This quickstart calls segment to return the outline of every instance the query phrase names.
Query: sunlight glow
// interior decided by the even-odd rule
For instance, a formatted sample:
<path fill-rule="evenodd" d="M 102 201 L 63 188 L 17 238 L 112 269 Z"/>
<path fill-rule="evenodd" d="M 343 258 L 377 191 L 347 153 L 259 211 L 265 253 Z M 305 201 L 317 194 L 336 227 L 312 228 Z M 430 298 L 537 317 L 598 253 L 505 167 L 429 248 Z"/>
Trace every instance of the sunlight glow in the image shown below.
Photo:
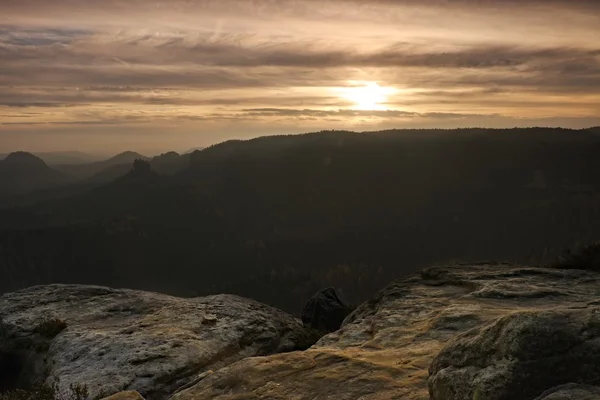
<path fill-rule="evenodd" d="M 386 110 L 385 104 L 389 96 L 397 91 L 390 87 L 381 87 L 375 82 L 363 82 L 361 86 L 357 86 L 341 89 L 342 93 L 342 97 L 355 103 L 354 109 L 363 110 Z"/>

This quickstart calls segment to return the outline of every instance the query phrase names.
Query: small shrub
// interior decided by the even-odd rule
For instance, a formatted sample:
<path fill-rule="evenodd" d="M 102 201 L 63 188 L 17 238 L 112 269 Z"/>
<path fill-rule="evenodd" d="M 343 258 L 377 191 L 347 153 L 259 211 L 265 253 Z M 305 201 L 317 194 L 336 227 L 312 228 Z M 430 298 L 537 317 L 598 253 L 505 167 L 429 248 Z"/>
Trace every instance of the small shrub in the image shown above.
<path fill-rule="evenodd" d="M 5 393 L 0 393 L 0 400 L 33 400 L 31 393 L 21 390 L 12 390 L 14 391 L 3 392 Z"/>
<path fill-rule="evenodd" d="M 63 395 L 60 394 L 57 383 L 49 384 L 37 384 L 29 390 L 23 390 L 19 389 L 0 393 L 0 400 L 88 400 L 89 396 L 89 392 L 86 385 L 75 384 L 71 384 L 67 393 Z"/>
<path fill-rule="evenodd" d="M 65 329 L 66 329 L 68 325 L 66 321 L 57 318 L 55 319 L 47 319 L 41 322 L 34 330 L 34 332 L 39 334 L 47 338 L 52 339 L 55 337 Z"/>
<path fill-rule="evenodd" d="M 74 384 L 70 384 L 69 386 L 69 390 L 66 398 L 59 399 L 62 400 L 87 400 L 89 396 L 89 392 L 87 387 L 86 385 Z"/>
<path fill-rule="evenodd" d="M 308 349 L 320 340 L 324 336 L 328 334 L 329 332 L 322 330 L 313 329 L 307 328 L 309 329 L 305 329 L 305 333 L 301 339 L 297 344 L 296 349 L 297 350 L 303 351 Z"/>
<path fill-rule="evenodd" d="M 562 269 L 580 269 L 600 272 L 600 242 L 596 242 L 591 244 L 578 246 L 570 249 L 565 250 L 556 263 L 551 266 Z"/>

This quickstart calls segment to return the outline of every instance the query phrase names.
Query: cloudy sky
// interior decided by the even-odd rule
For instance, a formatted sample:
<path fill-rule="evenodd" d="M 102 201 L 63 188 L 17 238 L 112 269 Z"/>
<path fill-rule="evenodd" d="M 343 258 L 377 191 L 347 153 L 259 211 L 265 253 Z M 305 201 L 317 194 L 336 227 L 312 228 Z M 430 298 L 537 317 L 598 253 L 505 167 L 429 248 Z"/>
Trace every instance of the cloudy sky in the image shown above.
<path fill-rule="evenodd" d="M 129 149 L 150 153 L 172 149 L 180 151 L 233 138 L 328 129 L 372 130 L 385 128 L 486 126 L 501 127 L 540 125 L 579 128 L 600 125 L 600 0 L 563 0 L 213 0 L 0 0 L 0 153 L 19 149 L 42 151 L 71 149 L 107 153 Z"/>

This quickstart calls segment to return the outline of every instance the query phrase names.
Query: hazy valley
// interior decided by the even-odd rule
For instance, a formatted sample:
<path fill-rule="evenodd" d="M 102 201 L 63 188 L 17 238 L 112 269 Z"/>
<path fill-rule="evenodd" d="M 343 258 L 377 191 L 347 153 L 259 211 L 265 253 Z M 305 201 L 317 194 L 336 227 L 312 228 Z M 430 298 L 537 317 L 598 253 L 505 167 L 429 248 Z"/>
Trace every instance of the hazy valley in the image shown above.
<path fill-rule="evenodd" d="M 168 153 L 150 159 L 130 151 L 103 162 L 80 165 L 49 166 L 31 157 L 17 165 L 4 160 L 0 167 L 10 176 L 35 176 L 20 180 L 47 188 L 42 191 L 25 192 L 8 202 L 14 206 L 0 210 L 0 269 L 4 277 L 0 289 L 6 291 L 52 282 L 97 284 L 159 291 L 184 296 L 233 293 L 253 298 L 298 314 L 305 300 L 318 290 L 331 285 L 341 289 L 348 302 L 359 303 L 392 280 L 431 264 L 496 260 L 542 265 L 552 262 L 566 248 L 595 241 L 600 235 L 599 203 L 600 137 L 597 129 L 575 130 L 534 128 L 509 130 L 411 130 L 364 133 L 325 132 L 295 136 L 266 137 L 247 141 L 230 141 L 185 155 Z"/>

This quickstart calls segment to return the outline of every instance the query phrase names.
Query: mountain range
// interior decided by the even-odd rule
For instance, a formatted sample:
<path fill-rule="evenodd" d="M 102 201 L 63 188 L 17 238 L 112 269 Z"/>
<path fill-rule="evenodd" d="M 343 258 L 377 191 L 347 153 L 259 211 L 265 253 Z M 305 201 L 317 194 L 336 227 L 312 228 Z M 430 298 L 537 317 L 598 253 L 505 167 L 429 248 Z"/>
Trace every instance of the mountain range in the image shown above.
<path fill-rule="evenodd" d="M 149 158 L 133 151 L 126 151 L 108 159 L 91 163 L 79 164 L 62 164 L 56 165 L 53 167 L 65 174 L 81 180 L 84 180 L 94 178 L 96 175 L 101 174 L 107 170 L 116 166 L 126 166 L 130 168 L 134 160 L 138 159 L 149 160 Z M 127 172 L 127 170 L 122 174 L 122 175 Z M 112 180 L 111 178 L 106 181 Z"/>
<path fill-rule="evenodd" d="M 77 164 L 75 160 L 83 160 L 84 154 L 76 152 L 48 153 L 43 153 L 39 156 L 29 153 L 20 151 L 9 154 L 0 163 L 0 206 L 29 204 L 54 198 L 61 198 L 90 189 L 95 186 L 111 182 L 127 174 L 132 168 L 133 163 L 136 159 L 150 161 L 156 170 L 166 174 L 174 173 L 186 167 L 189 162 L 189 155 L 180 155 L 174 152 L 165 153 L 152 158 L 147 157 L 135 152 L 127 151 L 105 160 Z M 46 158 L 66 163 L 49 165 L 41 156 L 49 154 L 53 156 Z"/>
<path fill-rule="evenodd" d="M 29 285 L 56 282 L 116 285 L 188 296 L 228 292 L 250 297 L 287 310 L 298 310 L 300 301 L 324 286 L 337 285 L 352 302 L 362 301 L 390 280 L 435 262 L 503 260 L 533 264 L 547 263 L 573 244 L 595 241 L 600 237 L 600 137 L 598 129 L 577 130 L 535 128 L 504 130 L 472 129 L 450 130 L 408 130 L 365 133 L 331 131 L 300 135 L 264 137 L 246 141 L 228 141 L 190 154 L 186 160 L 171 153 L 146 161 L 142 158 L 122 176 L 108 183 L 91 185 L 70 194 L 0 211 L 0 271 L 5 271 L 0 290 L 11 290 Z"/>

